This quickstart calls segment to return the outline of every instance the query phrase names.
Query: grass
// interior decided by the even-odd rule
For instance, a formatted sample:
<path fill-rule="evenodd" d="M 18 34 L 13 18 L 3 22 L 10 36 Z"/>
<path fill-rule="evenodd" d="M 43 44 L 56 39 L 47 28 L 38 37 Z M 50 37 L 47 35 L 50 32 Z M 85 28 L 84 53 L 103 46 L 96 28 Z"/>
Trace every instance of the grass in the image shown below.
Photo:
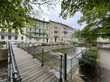
<path fill-rule="evenodd" d="M 54 49 L 51 51 L 55 52 L 59 52 L 64 53 L 70 48 L 61 48 L 59 49 Z"/>
<path fill-rule="evenodd" d="M 51 69 L 54 68 L 55 68 L 59 65 L 58 64 L 55 60 L 52 60 L 54 59 L 49 56 L 48 52 L 44 52 L 43 54 L 44 64 L 48 65 Z M 42 61 L 42 53 L 37 53 L 39 54 L 35 54 L 34 53 L 33 58 L 37 58 L 39 61 Z"/>
<path fill-rule="evenodd" d="M 49 54 L 49 51 L 45 52 L 43 54 L 44 63 L 50 67 L 51 69 L 55 68 L 53 69 L 58 69 L 58 68 L 60 64 L 60 62 L 59 64 L 60 60 L 56 58 L 56 56 Z M 53 52 L 59 52 L 64 53 L 70 48 L 62 48 L 58 49 L 52 49 Z M 36 53 L 38 54 L 34 54 L 33 57 L 33 58 L 37 58 L 38 60 L 42 62 L 42 53 Z"/>

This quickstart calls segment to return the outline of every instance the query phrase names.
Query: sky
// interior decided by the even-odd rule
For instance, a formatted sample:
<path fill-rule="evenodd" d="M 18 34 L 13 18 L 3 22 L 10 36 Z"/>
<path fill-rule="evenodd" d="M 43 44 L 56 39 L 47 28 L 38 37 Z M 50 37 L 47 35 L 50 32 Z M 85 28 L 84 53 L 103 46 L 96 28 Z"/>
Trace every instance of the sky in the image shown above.
<path fill-rule="evenodd" d="M 58 1 L 60 0 L 50 0 L 51 2 L 50 1 L 51 5 L 46 5 L 48 4 L 42 5 L 40 8 L 38 5 L 32 4 L 33 8 L 33 10 L 31 14 L 33 15 L 33 17 L 43 20 L 47 21 L 52 20 L 57 22 L 62 23 L 74 28 L 79 29 L 83 28 L 84 25 L 81 25 L 76 22 L 80 19 L 80 17 L 83 15 L 79 12 L 77 12 L 74 14 L 75 15 L 70 18 L 68 18 L 65 20 L 60 16 L 59 15 L 61 11 L 61 2 Z"/>
<path fill-rule="evenodd" d="M 76 22 L 80 19 L 81 16 L 81 13 L 79 12 L 75 13 L 75 15 L 70 18 L 65 19 L 67 20 L 63 19 L 60 15 L 59 17 L 59 14 L 54 12 L 49 14 L 49 19 L 54 21 L 62 23 L 77 29 L 80 29 L 82 26 Z"/>

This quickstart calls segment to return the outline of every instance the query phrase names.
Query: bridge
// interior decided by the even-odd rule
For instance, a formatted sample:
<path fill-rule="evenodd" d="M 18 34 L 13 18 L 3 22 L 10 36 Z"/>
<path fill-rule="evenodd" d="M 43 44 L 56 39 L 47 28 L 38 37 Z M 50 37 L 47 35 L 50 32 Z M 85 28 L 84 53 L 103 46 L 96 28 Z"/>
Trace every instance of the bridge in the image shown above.
<path fill-rule="evenodd" d="M 9 43 L 8 58 L 9 56 L 8 61 L 9 59 L 8 64 L 9 62 L 8 69 L 9 70 L 8 77 L 8 81 L 11 82 L 58 82 L 57 78 L 56 77 L 53 73 L 49 72 L 48 68 L 45 66 L 42 67 L 40 62 L 36 59 L 33 59 L 33 58 L 30 54 L 23 50 L 19 48 L 15 47 L 12 47 Z"/>

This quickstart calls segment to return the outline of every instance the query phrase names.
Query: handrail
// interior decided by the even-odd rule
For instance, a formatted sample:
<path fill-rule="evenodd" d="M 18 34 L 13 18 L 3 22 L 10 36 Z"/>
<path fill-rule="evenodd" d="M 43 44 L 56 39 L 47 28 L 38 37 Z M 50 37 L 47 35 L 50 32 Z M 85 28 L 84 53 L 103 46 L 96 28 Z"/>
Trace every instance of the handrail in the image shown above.
<path fill-rule="evenodd" d="M 14 52 L 13 51 L 12 45 L 9 43 L 8 44 L 8 73 L 9 71 L 8 76 L 8 81 L 11 82 L 21 82 L 21 80 L 22 80 L 17 66 Z"/>

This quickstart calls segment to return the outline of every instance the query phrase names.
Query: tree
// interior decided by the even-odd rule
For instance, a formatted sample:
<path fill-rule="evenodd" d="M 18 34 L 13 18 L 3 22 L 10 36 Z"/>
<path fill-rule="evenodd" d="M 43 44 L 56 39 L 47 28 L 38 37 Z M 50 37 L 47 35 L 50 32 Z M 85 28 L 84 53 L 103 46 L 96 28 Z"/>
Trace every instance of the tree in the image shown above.
<path fill-rule="evenodd" d="M 74 15 L 75 12 L 80 11 L 83 15 L 80 20 L 79 22 L 82 23 L 82 22 L 86 22 L 87 25 L 86 26 L 87 28 L 88 26 L 91 31 L 92 32 L 96 31 L 98 32 L 97 35 L 103 37 L 110 37 L 110 4 L 109 6 L 110 0 L 63 0 L 62 3 L 62 10 L 61 14 L 64 18 L 67 17 Z"/>
<path fill-rule="evenodd" d="M 79 61 L 80 69 L 80 73 L 85 76 L 82 76 L 83 79 L 87 82 L 96 82 L 97 74 L 97 68 L 96 70 L 97 66 L 96 68 L 97 64 L 97 49 L 95 48 L 90 48 L 88 49 L 84 52 L 82 53 L 82 57 Z"/>
<path fill-rule="evenodd" d="M 31 17 L 31 16 L 30 14 L 33 8 L 32 5 L 33 4 L 39 5 L 40 8 L 41 5 L 48 4 L 49 4 L 50 0 L 0 0 L 0 27 L 2 30 L 3 31 L 4 31 L 8 29 L 14 29 L 18 31 L 18 30 L 22 32 L 22 28 L 24 27 L 28 27 L 34 24 L 35 23 Z M 37 2 L 40 1 L 42 2 Z M 37 3 L 34 3 L 35 2 Z"/>
<path fill-rule="evenodd" d="M 74 35 L 79 41 L 80 42 L 84 43 L 81 45 L 85 45 L 87 47 L 96 46 L 97 34 L 97 32 L 93 33 L 89 28 L 86 28 L 82 30 L 76 30 L 74 33 Z"/>
<path fill-rule="evenodd" d="M 22 27 L 25 27 L 26 25 L 30 25 L 32 21 L 30 19 L 27 14 L 29 14 L 27 13 L 31 10 L 24 5 L 23 4 L 27 2 L 29 2 L 29 0 L 25 0 L 24 2 L 21 0 L 0 0 L 0 28 L 4 29 L 4 31 L 7 29 L 14 29 L 19 30 L 17 29 L 22 30 Z"/>

